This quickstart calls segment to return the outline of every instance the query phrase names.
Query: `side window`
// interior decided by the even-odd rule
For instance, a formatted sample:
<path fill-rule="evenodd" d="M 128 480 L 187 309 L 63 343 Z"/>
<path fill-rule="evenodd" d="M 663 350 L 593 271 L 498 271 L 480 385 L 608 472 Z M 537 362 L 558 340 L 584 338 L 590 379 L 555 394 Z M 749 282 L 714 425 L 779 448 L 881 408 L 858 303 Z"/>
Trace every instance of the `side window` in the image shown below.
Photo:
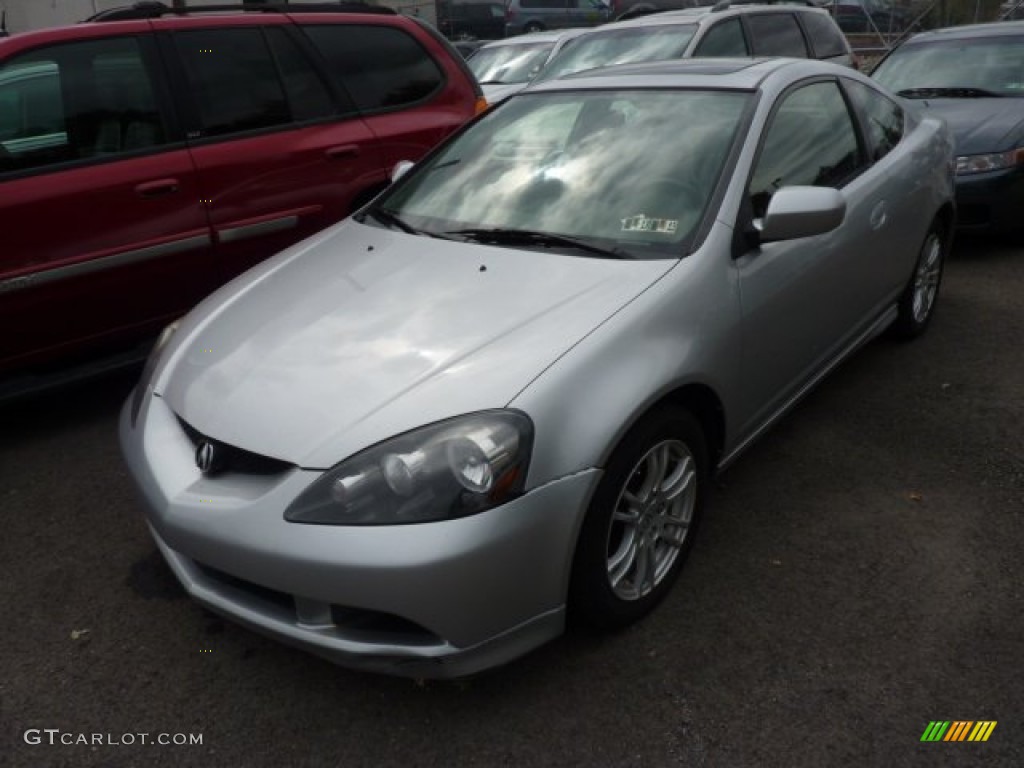
<path fill-rule="evenodd" d="M 890 152 L 902 138 L 904 129 L 904 114 L 902 108 L 893 101 L 869 87 L 859 82 L 844 79 L 844 84 L 853 101 L 863 114 L 867 124 L 868 138 L 868 152 L 872 161 L 877 161 Z"/>
<path fill-rule="evenodd" d="M 849 54 L 846 41 L 836 24 L 826 13 L 812 12 L 814 13 L 800 13 L 799 16 L 808 34 L 815 58 L 824 59 Z"/>
<path fill-rule="evenodd" d="M 806 58 L 808 54 L 804 38 L 792 13 L 759 13 L 746 15 L 746 19 L 751 35 L 753 56 L 782 56 Z"/>
<path fill-rule="evenodd" d="M 292 120 L 299 122 L 315 119 L 332 115 L 335 111 L 333 100 L 327 87 L 311 64 L 306 56 L 284 30 L 276 28 L 267 28 L 267 36 L 281 75 Z"/>
<path fill-rule="evenodd" d="M 773 193 L 779 188 L 798 185 L 840 187 L 854 176 L 861 168 L 859 147 L 851 116 L 837 84 L 833 82 L 820 82 L 802 87 L 785 95 L 769 123 L 749 188 L 749 194 L 755 217 L 763 217 Z"/>
<path fill-rule="evenodd" d="M 121 37 L 44 48 L 15 58 L 0 65 L 0 173 L 38 168 L 66 162 L 140 150 L 161 145 L 166 141 L 166 129 L 155 99 L 153 86 L 137 38 Z"/>
<path fill-rule="evenodd" d="M 400 29 L 382 26 L 342 25 L 304 25 L 303 29 L 324 58 L 332 75 L 337 78 L 343 89 L 351 95 L 358 110 L 373 111 L 398 107 L 416 102 L 428 97 L 443 85 L 444 77 L 436 62 L 415 39 Z"/>
<path fill-rule="evenodd" d="M 698 45 L 694 55 L 700 57 L 730 57 L 734 56 L 743 57 L 748 56 L 749 52 L 744 38 L 740 20 L 736 17 L 712 26 Z"/>
<path fill-rule="evenodd" d="M 239 29 L 208 29 L 175 33 L 175 42 L 190 91 L 194 98 L 203 136 L 208 137 L 287 124 L 291 119 L 288 104 L 276 66 L 261 30 L 257 28 Z"/>

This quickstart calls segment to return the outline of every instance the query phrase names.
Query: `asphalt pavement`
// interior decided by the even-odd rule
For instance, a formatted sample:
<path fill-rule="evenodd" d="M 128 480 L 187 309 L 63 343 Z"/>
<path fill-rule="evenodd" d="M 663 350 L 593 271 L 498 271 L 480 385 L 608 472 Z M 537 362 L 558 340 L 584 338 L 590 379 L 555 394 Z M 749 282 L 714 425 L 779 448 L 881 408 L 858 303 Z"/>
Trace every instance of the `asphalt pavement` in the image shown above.
<path fill-rule="evenodd" d="M 933 325 L 925 337 L 908 344 L 877 340 L 848 361 L 719 480 L 690 560 L 670 597 L 644 623 L 610 636 L 571 634 L 510 665 L 466 681 L 421 683 L 347 671 L 213 617 L 187 599 L 155 551 L 120 456 L 116 436 L 116 414 L 133 383 L 132 375 L 119 375 L 5 406 L 0 412 L 0 766 L 331 766 L 648 766 L 799 767 L 850 766 L 1024 766 L 1024 249 L 962 240 L 950 261 Z M 996 721 L 987 742 L 920 741 L 931 721 Z"/>

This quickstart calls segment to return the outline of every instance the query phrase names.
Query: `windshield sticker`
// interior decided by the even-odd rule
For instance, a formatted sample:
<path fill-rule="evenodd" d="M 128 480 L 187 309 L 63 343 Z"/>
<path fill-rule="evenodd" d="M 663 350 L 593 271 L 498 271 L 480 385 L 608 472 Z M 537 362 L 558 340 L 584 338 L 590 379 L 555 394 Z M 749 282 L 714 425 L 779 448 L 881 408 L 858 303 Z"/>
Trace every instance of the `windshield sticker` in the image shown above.
<path fill-rule="evenodd" d="M 642 213 L 621 219 L 623 232 L 647 232 L 672 235 L 676 233 L 678 226 L 678 220 L 674 219 L 651 218 Z"/>

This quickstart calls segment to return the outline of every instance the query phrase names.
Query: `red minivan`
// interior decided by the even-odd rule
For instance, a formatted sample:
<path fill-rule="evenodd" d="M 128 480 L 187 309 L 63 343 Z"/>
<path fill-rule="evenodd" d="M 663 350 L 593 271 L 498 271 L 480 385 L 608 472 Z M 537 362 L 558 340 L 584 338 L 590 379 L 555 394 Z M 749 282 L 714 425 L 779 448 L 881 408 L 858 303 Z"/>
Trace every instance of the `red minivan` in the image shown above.
<path fill-rule="evenodd" d="M 261 6 L 231 11 L 189 12 L 147 2 L 118 13 L 132 18 L 13 35 L 0 41 L 0 374 L 108 351 L 149 336 L 229 278 L 287 246 L 345 217 L 381 190 L 398 160 L 417 159 L 485 106 L 479 87 L 460 57 L 428 24 L 371 5 L 355 10 Z"/>

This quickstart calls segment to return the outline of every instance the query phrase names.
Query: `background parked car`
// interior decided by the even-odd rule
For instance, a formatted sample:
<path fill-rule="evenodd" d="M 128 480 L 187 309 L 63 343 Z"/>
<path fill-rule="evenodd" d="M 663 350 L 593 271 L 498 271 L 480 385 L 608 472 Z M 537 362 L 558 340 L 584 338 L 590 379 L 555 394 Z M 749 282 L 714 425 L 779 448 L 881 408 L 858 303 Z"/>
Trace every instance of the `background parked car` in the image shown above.
<path fill-rule="evenodd" d="M 437 4 L 437 27 L 450 40 L 496 40 L 505 37 L 505 6 L 499 2 L 450 2 L 450 0 L 440 0 Z"/>
<path fill-rule="evenodd" d="M 722 8 L 698 8 L 660 13 L 608 24 L 567 41 L 537 76 L 538 82 L 591 68 L 625 63 L 695 57 L 781 56 L 822 59 L 849 66 L 854 65 L 854 58 L 848 43 L 829 14 L 824 10 L 808 7 L 781 5 L 741 5 Z"/>
<path fill-rule="evenodd" d="M 536 32 L 544 30 L 598 25 L 606 21 L 611 17 L 610 7 L 602 0 L 507 0 L 506 11 L 506 35 Z"/>
<path fill-rule="evenodd" d="M 344 217 L 386 187 L 390 170 L 397 160 L 420 156 L 482 108 L 482 93 L 463 61 L 432 27 L 391 11 L 367 7 L 358 13 L 265 12 L 193 15 L 138 9 L 154 18 L 92 23 L 21 34 L 0 40 L 0 325 L 18 332 L 0 334 L 0 371 L 145 338 L 220 284 L 264 258 Z"/>
<path fill-rule="evenodd" d="M 528 84 L 558 52 L 565 43 L 586 29 L 573 29 L 540 32 L 517 36 L 489 43 L 480 48 L 468 62 L 470 68 L 480 83 L 488 103 L 493 104 L 520 90 Z"/>
<path fill-rule="evenodd" d="M 870 33 L 888 36 L 901 34 L 913 28 L 921 28 L 917 20 L 918 12 L 910 4 L 902 5 L 892 2 L 884 2 L 877 0 L 837 0 L 824 6 L 830 10 L 843 33 Z"/>
<path fill-rule="evenodd" d="M 872 77 L 901 96 L 918 103 L 928 112 L 942 117 L 951 128 L 956 142 L 957 225 L 965 229 L 1003 233 L 1024 231 L 1021 213 L 1024 209 L 1024 22 L 1015 21 L 951 28 L 918 34 L 892 51 L 873 71 Z"/>

